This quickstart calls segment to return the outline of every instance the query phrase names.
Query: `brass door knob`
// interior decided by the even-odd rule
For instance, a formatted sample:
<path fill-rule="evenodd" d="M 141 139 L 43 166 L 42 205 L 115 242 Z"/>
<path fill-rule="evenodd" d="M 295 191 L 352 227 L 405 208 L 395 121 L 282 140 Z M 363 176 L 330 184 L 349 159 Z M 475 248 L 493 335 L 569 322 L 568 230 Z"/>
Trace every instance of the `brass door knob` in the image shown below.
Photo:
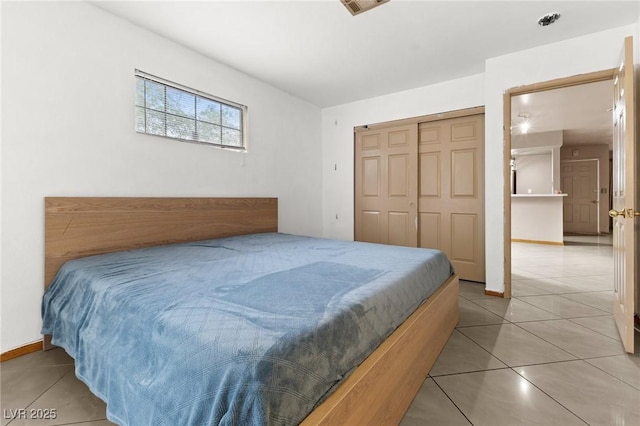
<path fill-rule="evenodd" d="M 612 209 L 610 210 L 609 211 L 609 216 L 613 218 L 618 217 L 616 216 L 621 216 L 625 217 L 625 212 L 624 210 L 620 211 L 614 210 L 616 209 Z"/>

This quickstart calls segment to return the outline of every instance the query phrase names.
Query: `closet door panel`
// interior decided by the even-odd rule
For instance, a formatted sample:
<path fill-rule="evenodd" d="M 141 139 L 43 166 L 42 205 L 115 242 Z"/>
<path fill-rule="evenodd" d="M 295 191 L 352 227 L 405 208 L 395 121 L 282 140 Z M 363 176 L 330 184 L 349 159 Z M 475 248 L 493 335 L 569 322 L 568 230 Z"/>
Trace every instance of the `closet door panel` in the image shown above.
<path fill-rule="evenodd" d="M 446 253 L 462 279 L 485 282 L 484 230 L 484 114 L 422 123 L 419 126 L 420 187 L 418 209 L 420 217 L 419 247 L 440 249 Z M 438 238 L 434 238 L 435 232 L 431 229 L 424 229 L 439 226 Z M 435 213 L 439 214 L 438 221 L 430 220 Z"/>
<path fill-rule="evenodd" d="M 387 244 L 410 246 L 417 246 L 417 188 L 418 184 L 417 147 L 417 124 L 367 130 L 356 133 L 355 148 L 355 240 L 360 241 L 377 242 Z"/>
<path fill-rule="evenodd" d="M 439 249 L 445 252 L 462 279 L 485 282 L 484 229 L 484 114 L 399 126 L 379 127 L 357 131 L 355 139 L 355 240 Z"/>
<path fill-rule="evenodd" d="M 432 197 L 439 198 L 440 196 L 441 181 L 440 174 L 440 165 L 441 161 L 439 152 L 427 152 L 419 154 L 419 197 Z"/>
<path fill-rule="evenodd" d="M 425 247 L 443 250 L 441 242 L 441 214 L 437 212 L 419 212 L 419 224 L 420 236 L 419 234 L 420 247 Z"/>

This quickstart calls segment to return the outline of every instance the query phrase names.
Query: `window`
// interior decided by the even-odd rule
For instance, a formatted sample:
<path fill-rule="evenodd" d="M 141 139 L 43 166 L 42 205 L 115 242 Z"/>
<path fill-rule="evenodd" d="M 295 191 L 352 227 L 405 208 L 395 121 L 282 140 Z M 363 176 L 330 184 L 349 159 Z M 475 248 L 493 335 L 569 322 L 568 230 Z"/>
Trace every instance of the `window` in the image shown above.
<path fill-rule="evenodd" d="M 136 105 L 135 120 L 137 132 L 173 138 L 188 141 L 204 143 L 222 147 L 241 149 L 245 149 L 245 128 L 247 107 L 242 105 L 218 98 L 159 78 L 136 70 Z"/>

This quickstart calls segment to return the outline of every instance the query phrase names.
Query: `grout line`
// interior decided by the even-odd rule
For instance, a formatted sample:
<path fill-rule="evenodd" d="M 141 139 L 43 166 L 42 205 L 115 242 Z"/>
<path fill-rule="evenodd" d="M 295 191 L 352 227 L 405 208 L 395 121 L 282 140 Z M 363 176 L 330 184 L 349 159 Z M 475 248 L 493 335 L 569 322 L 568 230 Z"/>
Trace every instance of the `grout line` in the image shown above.
<path fill-rule="evenodd" d="M 454 373 L 440 374 L 435 376 L 431 376 L 432 379 L 443 377 L 447 377 L 456 376 L 475 373 L 484 372 L 496 371 L 501 370 L 511 369 L 512 367 L 508 366 L 507 364 L 500 360 L 506 366 L 490 369 L 486 369 L 467 371 L 458 372 Z M 493 357 L 497 359 L 494 354 Z M 533 364 L 536 365 L 538 364 Z"/>
<path fill-rule="evenodd" d="M 515 325 L 522 330 L 551 345 L 569 354 L 579 360 L 583 359 L 579 356 L 565 349 L 564 349 L 557 345 L 540 336 L 539 336 L 523 327 L 521 327 L 516 323 Z M 561 321 L 566 319 L 557 319 L 555 320 L 545 320 L 548 321 Z M 531 322 L 535 322 L 533 321 L 528 321 Z M 566 362 L 564 361 L 559 361 L 562 362 Z"/>
<path fill-rule="evenodd" d="M 524 303 L 526 303 L 537 308 L 558 316 L 562 319 L 569 319 L 568 317 L 561 315 L 557 313 L 536 305 L 520 298 L 525 297 L 523 298 L 532 297 L 544 297 L 553 296 L 562 297 L 562 295 L 558 294 L 548 294 L 550 295 L 524 296 L 520 296 L 515 298 Z M 604 314 L 598 315 L 592 315 L 573 317 L 571 318 L 595 317 L 599 316 L 610 315 L 607 312 L 597 308 L 563 297 L 563 299 L 573 302 L 582 304 L 582 305 L 590 308 L 595 309 L 603 313 Z"/>
<path fill-rule="evenodd" d="M 506 368 L 510 368 L 508 363 L 498 357 L 497 355 L 490 351 L 486 349 L 472 338 L 461 332 L 460 331 L 461 334 L 470 340 L 475 344 L 487 352 L 491 356 L 506 366 Z M 490 370 L 479 370 L 482 371 L 492 371 Z M 497 368 L 500 369 L 504 369 L 502 366 L 501 368 Z M 483 326 L 477 326 L 480 327 L 485 327 Z M 498 325 L 502 325 L 504 324 L 500 324 Z M 498 369 L 493 369 L 496 370 Z"/>
<path fill-rule="evenodd" d="M 580 356 L 571 352 L 567 349 L 561 347 L 549 341 L 545 338 L 534 333 L 522 327 L 518 327 L 523 330 L 544 341 L 569 354 L 575 357 L 580 360 L 588 359 L 592 357 L 586 357 Z M 583 326 L 577 323 L 572 322 L 568 319 L 559 319 L 557 320 L 548 320 L 551 321 L 568 321 L 575 325 L 583 328 L 591 332 L 598 334 L 600 334 Z M 622 355 L 620 354 L 612 354 L 608 355 L 601 355 L 604 356 L 611 356 Z M 622 343 L 614 339 L 608 338 L 610 339 L 621 344 Z M 517 322 L 513 325 L 519 326 Z M 533 322 L 532 320 L 528 322 Z M 608 336 L 603 336 L 606 337 Z"/>
<path fill-rule="evenodd" d="M 469 423 L 470 425 L 474 425 L 473 424 L 467 416 L 453 400 L 444 390 L 435 379 L 436 378 L 432 378 L 432 379 L 436 385 L 440 390 L 451 402 L 458 410 L 464 417 Z"/>
<path fill-rule="evenodd" d="M 485 299 L 475 299 L 473 300 L 465 299 L 475 305 L 476 307 L 480 308 L 485 311 L 486 311 L 490 314 L 510 323 L 512 321 L 510 321 L 502 316 L 491 311 L 483 306 L 478 304 L 473 301 L 476 300 L 487 300 Z M 478 324 L 474 325 L 456 326 L 456 328 L 462 328 L 478 326 L 491 325 L 500 325 L 505 323 L 494 323 L 492 324 Z"/>
<path fill-rule="evenodd" d="M 639 391 L 640 391 L 640 387 L 637 387 L 627 382 L 595 365 L 591 364 L 588 360 L 607 358 L 613 358 L 611 357 L 622 356 L 620 355 L 613 355 L 611 356 L 606 356 L 589 358 L 582 360 L 584 361 L 589 365 L 603 372 L 617 380 Z"/>
<path fill-rule="evenodd" d="M 534 337 L 543 341 L 555 347 L 565 353 L 575 358 L 572 360 L 551 361 L 538 363 L 527 364 L 516 366 L 512 366 L 508 363 L 500 358 L 495 354 L 487 350 L 469 336 L 463 333 L 462 334 L 487 351 L 491 355 L 510 368 L 527 366 L 534 365 L 552 364 L 554 363 L 572 361 L 579 360 L 583 359 L 567 350 L 562 348 L 531 332 L 523 328 L 518 326 L 518 323 L 510 323 L 518 328 Z M 541 321 L 528 321 L 531 322 L 543 322 Z M 555 321 L 553 320 L 544 320 L 547 321 Z M 490 371 L 489 369 L 484 371 Z M 482 326 L 476 326 L 479 327 L 484 327 Z"/>
<path fill-rule="evenodd" d="M 534 319 L 532 320 L 528 320 L 513 322 L 515 324 L 520 324 L 538 322 L 547 322 L 563 320 L 564 318 L 559 317 L 557 318 L 540 319 L 538 320 Z"/>
<path fill-rule="evenodd" d="M 572 414 L 577 418 L 584 422 L 585 424 L 589 425 L 589 423 L 583 419 L 563 404 L 554 398 L 549 394 L 532 382 L 525 377 L 520 374 L 512 368 L 511 369 L 512 371 L 530 384 L 559 405 Z M 573 362 L 571 361 L 561 361 L 564 362 Z"/>
<path fill-rule="evenodd" d="M 58 383 L 66 376 L 71 372 L 74 371 L 74 367 L 71 365 L 69 365 L 69 370 L 63 374 L 55 381 L 49 386 L 36 396 L 34 400 L 25 405 L 24 409 L 27 410 L 31 406 L 47 392 L 54 386 Z M 44 368 L 61 367 L 67 364 L 62 365 L 54 365 L 42 367 L 37 368 Z M 9 422 L 4 426 L 8 426 L 16 420 L 16 418 L 9 420 Z"/>
<path fill-rule="evenodd" d="M 473 325 L 469 325 L 457 326 L 456 329 L 465 329 L 469 328 L 476 327 L 493 326 L 510 324 L 511 323 L 507 320 L 504 320 L 507 322 L 495 323 L 481 324 Z"/>
<path fill-rule="evenodd" d="M 575 324 L 579 325 L 605 337 L 607 337 L 617 342 L 618 342 L 622 343 L 620 339 L 618 338 L 614 338 L 599 331 L 590 328 L 577 322 L 573 321 L 574 319 L 593 318 L 598 318 L 599 316 L 597 317 L 585 317 L 573 318 L 567 319 L 570 321 Z M 613 314 L 609 316 L 609 318 L 614 319 Z"/>
<path fill-rule="evenodd" d="M 513 297 L 511 298 L 525 303 L 535 308 L 557 316 L 559 317 L 557 318 L 539 319 L 535 319 L 523 321 L 517 321 L 517 322 L 525 322 L 541 321 L 545 321 L 557 319 L 562 319 L 558 315 L 552 312 L 548 311 L 544 309 L 531 304 L 525 301 L 519 299 L 519 297 Z M 515 321 L 509 320 L 507 318 L 495 313 L 480 305 L 475 304 L 487 310 L 495 315 L 504 319 L 505 320 L 509 321 L 509 323 L 517 323 Z"/>
<path fill-rule="evenodd" d="M 55 425 L 56 426 L 65 426 L 83 424 L 91 424 L 97 422 L 107 421 L 108 420 L 105 416 L 105 418 L 81 421 L 74 422 L 61 424 Z"/>
<path fill-rule="evenodd" d="M 71 367 L 71 368 L 50 386 L 46 388 L 43 392 L 38 395 L 38 397 L 26 406 L 25 409 L 27 409 L 40 399 L 43 395 L 65 378 L 67 375 L 74 372 L 74 367 Z"/>
<path fill-rule="evenodd" d="M 569 293 L 559 294 L 558 296 L 562 297 L 573 302 L 579 303 L 585 306 L 605 312 L 609 312 L 608 311 L 604 311 L 603 309 L 590 305 L 581 301 L 576 300 L 569 298 L 564 295 L 569 294 L 587 294 L 596 293 L 595 290 L 594 292 L 576 293 Z M 613 301 L 612 299 L 611 301 L 611 305 L 613 305 Z M 608 314 L 613 315 L 613 312 Z M 612 295 L 611 294 L 613 300 L 613 294 Z"/>

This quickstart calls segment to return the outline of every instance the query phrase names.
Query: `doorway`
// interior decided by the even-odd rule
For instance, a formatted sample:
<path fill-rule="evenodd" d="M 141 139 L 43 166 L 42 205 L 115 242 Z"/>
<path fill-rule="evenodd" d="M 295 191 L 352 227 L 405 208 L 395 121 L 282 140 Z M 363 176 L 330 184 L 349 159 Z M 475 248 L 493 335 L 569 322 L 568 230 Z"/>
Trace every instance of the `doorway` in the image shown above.
<path fill-rule="evenodd" d="M 514 138 L 512 128 L 514 124 L 512 116 L 512 98 L 522 95 L 531 94 L 599 82 L 613 80 L 615 69 L 601 71 L 524 86 L 510 89 L 504 94 L 504 138 L 505 144 L 503 166 L 505 183 L 512 181 L 512 142 Z M 505 270 L 504 281 L 505 285 L 504 298 L 511 298 L 512 279 L 511 275 L 512 269 L 511 251 L 512 231 L 512 189 L 510 185 L 505 185 L 504 189 L 505 211 L 504 245 L 505 255 Z M 554 162 L 550 186 L 550 192 L 562 192 L 560 187 L 559 171 L 560 158 L 557 158 Z M 529 132 L 531 123 L 527 126 L 520 126 L 521 130 L 526 129 L 525 133 Z M 524 112 L 521 118 L 523 122 L 528 118 Z"/>

